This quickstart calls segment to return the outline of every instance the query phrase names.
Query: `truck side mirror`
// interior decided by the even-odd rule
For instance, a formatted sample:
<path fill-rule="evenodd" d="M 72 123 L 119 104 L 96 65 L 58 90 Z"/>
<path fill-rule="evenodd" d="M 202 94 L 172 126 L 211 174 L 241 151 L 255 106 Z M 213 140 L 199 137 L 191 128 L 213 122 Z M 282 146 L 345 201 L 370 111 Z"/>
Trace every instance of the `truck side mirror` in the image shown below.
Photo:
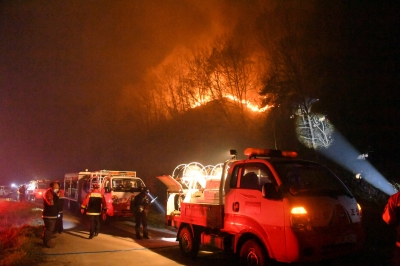
<path fill-rule="evenodd" d="M 105 187 L 105 193 L 110 193 L 111 192 L 111 188 L 109 187 Z"/>
<path fill-rule="evenodd" d="M 265 183 L 262 188 L 262 196 L 267 199 L 281 199 L 282 197 L 280 192 L 275 184 L 271 183 Z"/>

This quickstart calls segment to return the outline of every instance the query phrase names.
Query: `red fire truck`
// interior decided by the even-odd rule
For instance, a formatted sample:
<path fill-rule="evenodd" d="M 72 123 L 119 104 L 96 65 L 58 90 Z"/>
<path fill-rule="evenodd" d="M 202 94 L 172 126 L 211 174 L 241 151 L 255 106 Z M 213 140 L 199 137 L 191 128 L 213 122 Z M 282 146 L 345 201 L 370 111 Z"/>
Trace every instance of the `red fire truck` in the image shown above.
<path fill-rule="evenodd" d="M 26 192 L 26 196 L 28 201 L 33 201 L 42 200 L 43 196 L 43 193 L 49 188 L 50 180 L 31 180 L 27 188 Z"/>
<path fill-rule="evenodd" d="M 72 212 L 76 213 L 80 213 L 80 206 L 93 184 L 98 184 L 102 193 L 104 194 L 107 204 L 107 213 L 103 214 L 102 219 L 106 221 L 113 217 L 128 217 L 132 216 L 130 209 L 130 202 L 140 191 L 140 187 L 145 187 L 144 182 L 137 176 L 135 171 L 124 171 L 102 170 L 91 172 L 87 171 L 76 173 L 66 173 L 64 179 L 64 188 L 65 194 L 64 203 L 66 208 Z"/>
<path fill-rule="evenodd" d="M 223 250 L 227 250 L 239 255 L 242 265 L 264 265 L 268 259 L 285 262 L 318 261 L 352 253 L 361 249 L 365 240 L 364 231 L 361 222 L 362 215 L 360 206 L 341 180 L 325 167 L 318 163 L 296 159 L 297 153 L 274 150 L 247 148 L 244 153 L 248 158 L 244 160 L 236 160 L 236 151 L 231 151 L 232 158 L 224 163 L 214 167 L 193 163 L 178 166 L 171 176 L 157 176 L 168 188 L 166 212 L 166 223 L 178 228 L 177 235 L 181 252 L 184 256 L 193 257 L 197 255 L 200 245 L 216 247 Z"/>

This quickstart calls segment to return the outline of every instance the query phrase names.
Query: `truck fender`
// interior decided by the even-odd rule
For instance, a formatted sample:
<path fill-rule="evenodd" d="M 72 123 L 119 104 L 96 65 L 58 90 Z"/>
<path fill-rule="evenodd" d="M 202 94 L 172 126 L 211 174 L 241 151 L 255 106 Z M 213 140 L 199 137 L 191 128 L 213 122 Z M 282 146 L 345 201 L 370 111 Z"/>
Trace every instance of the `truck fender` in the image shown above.
<path fill-rule="evenodd" d="M 179 236 L 182 229 L 183 228 L 187 226 L 189 226 L 191 230 L 192 234 L 194 234 L 194 229 L 192 224 L 185 223 L 181 223 L 178 230 L 176 238 L 176 241 L 179 241 Z"/>
<path fill-rule="evenodd" d="M 267 252 L 267 256 L 270 258 L 273 258 L 273 256 L 271 256 L 271 248 L 270 250 L 268 241 L 263 241 L 253 232 L 247 232 L 236 236 L 234 240 L 234 250 L 233 252 L 238 255 L 241 249 L 241 248 L 245 242 L 251 239 L 252 239 L 259 243 L 263 249 Z"/>
<path fill-rule="evenodd" d="M 183 228 L 187 226 L 189 227 L 192 233 L 192 234 L 194 238 L 197 233 L 197 237 L 198 235 L 199 237 L 202 230 L 202 227 L 186 223 L 181 223 L 178 230 L 177 234 L 176 241 L 179 241 L 179 236 L 182 229 Z"/>
<path fill-rule="evenodd" d="M 269 242 L 269 237 L 267 233 L 259 224 L 259 222 L 246 220 L 246 224 L 249 226 L 245 229 L 244 229 L 237 234 L 236 235 L 234 239 L 234 251 L 235 253 L 239 252 L 241 247 L 244 243 L 245 242 L 251 238 L 256 239 L 263 247 L 268 253 L 269 257 L 271 258 L 275 258 L 275 256 L 272 250 L 271 246 Z"/>

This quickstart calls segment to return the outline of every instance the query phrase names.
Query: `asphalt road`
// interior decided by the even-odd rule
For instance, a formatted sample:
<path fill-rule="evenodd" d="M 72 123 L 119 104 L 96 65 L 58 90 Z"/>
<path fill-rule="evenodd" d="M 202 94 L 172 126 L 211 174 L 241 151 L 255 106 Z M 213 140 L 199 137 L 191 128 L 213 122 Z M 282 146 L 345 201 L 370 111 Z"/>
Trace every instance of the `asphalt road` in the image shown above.
<path fill-rule="evenodd" d="M 196 266 L 205 265 L 216 265 L 220 266 L 231 265 L 237 265 L 237 260 L 232 256 L 228 256 L 221 252 L 201 249 L 196 260 L 185 258 L 181 255 L 174 230 L 150 228 L 149 233 L 150 239 L 135 240 L 134 235 L 134 224 L 130 221 L 117 221 L 107 225 L 102 225 L 99 236 L 89 240 L 88 223 L 84 218 L 75 216 L 65 213 L 64 220 L 64 233 L 56 235 L 55 241 L 56 246 L 50 249 L 44 247 L 41 239 L 37 238 L 37 244 L 43 247 L 43 253 L 45 262 L 40 265 L 94 265 L 98 266 L 105 265 L 140 265 L 145 266 L 150 265 L 192 265 Z M 392 234 L 382 222 L 380 218 L 380 210 L 370 209 L 365 209 L 364 218 L 364 223 L 367 233 L 367 242 L 364 250 L 358 254 L 329 261 L 325 261 L 315 264 L 287 264 L 275 262 L 268 265 L 283 266 L 281 265 L 302 266 L 316 265 L 343 266 L 388 265 L 392 252 L 393 245 L 388 240 Z"/>
<path fill-rule="evenodd" d="M 93 239 L 89 239 L 87 220 L 67 214 L 64 217 L 64 233 L 54 235 L 56 236 L 54 240 L 57 245 L 53 248 L 43 248 L 45 261 L 42 265 L 94 265 L 98 266 L 105 265 L 130 265 L 134 264 L 141 265 L 226 265 L 232 265 L 233 261 L 226 258 L 219 252 L 202 251 L 196 260 L 188 259 L 181 256 L 178 244 L 175 240 L 176 236 L 175 232 L 165 229 L 160 229 L 150 228 L 149 233 L 150 239 L 135 240 L 134 235 L 134 224 L 129 221 L 121 221 L 115 222 L 109 225 L 102 225 L 99 235 Z M 43 245 L 39 239 L 37 245 Z"/>

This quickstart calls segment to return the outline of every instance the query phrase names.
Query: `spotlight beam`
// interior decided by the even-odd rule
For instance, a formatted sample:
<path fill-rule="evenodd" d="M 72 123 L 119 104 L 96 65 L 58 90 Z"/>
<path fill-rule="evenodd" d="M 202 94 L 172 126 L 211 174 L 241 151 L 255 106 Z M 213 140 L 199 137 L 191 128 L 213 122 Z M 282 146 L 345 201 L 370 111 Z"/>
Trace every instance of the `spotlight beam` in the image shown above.
<path fill-rule="evenodd" d="M 342 166 L 348 170 L 355 174 L 360 174 L 363 179 L 378 189 L 387 194 L 391 195 L 397 192 L 395 188 L 366 160 L 362 160 L 358 159 L 360 154 L 336 129 L 333 134 L 334 143 L 330 147 L 326 149 L 319 149 L 318 151 L 324 155 Z"/>

